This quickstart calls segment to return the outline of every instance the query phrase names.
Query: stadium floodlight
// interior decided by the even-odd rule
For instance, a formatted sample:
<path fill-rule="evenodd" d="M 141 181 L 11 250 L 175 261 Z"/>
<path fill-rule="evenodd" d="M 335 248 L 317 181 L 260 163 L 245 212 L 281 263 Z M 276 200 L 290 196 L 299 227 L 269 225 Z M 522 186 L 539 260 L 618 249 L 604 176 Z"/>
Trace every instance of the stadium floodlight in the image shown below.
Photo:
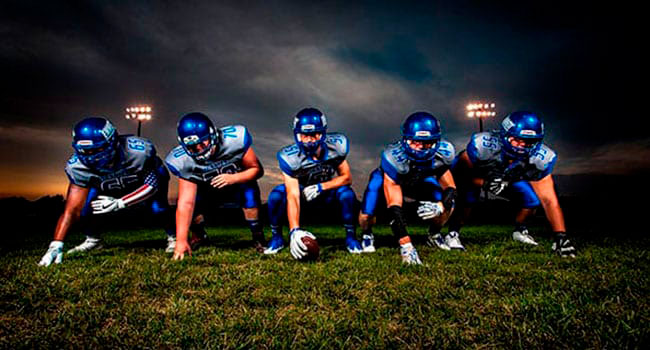
<path fill-rule="evenodd" d="M 137 136 L 141 136 L 141 126 L 143 121 L 148 121 L 152 119 L 153 109 L 151 106 L 145 105 L 137 105 L 139 106 L 134 106 L 126 108 L 126 114 L 125 116 L 127 120 L 137 120 L 138 122 Z"/>
<path fill-rule="evenodd" d="M 474 103 L 469 103 L 466 107 L 467 111 L 467 115 L 470 119 L 476 117 L 479 121 L 479 131 L 482 132 L 483 130 L 483 119 L 487 117 L 492 117 L 496 116 L 495 106 L 496 107 L 495 103 L 490 103 L 476 102 Z"/>

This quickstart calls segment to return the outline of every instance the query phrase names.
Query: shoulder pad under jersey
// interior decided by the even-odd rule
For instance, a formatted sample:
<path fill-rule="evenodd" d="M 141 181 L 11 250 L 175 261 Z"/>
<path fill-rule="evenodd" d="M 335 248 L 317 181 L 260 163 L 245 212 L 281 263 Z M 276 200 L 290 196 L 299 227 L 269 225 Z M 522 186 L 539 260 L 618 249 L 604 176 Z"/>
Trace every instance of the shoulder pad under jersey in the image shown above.
<path fill-rule="evenodd" d="M 69 179 L 70 183 L 83 187 L 88 187 L 90 183 L 92 177 L 96 176 L 90 169 L 79 160 L 76 154 L 73 154 L 69 159 L 65 167 L 65 172 Z"/>
<path fill-rule="evenodd" d="M 171 150 L 167 155 L 165 159 L 165 163 L 169 170 L 171 172 L 176 176 L 185 179 L 189 179 L 193 168 L 195 163 L 194 159 L 187 154 L 183 148 L 183 147 L 179 145 Z"/>
<path fill-rule="evenodd" d="M 302 163 L 302 159 L 300 150 L 297 144 L 292 144 L 284 147 L 277 152 L 277 158 L 279 162 L 279 166 L 283 172 L 289 175 L 294 175 L 295 171 L 299 170 Z"/>
<path fill-rule="evenodd" d="M 401 142 L 397 141 L 386 146 L 382 152 L 381 157 L 381 168 L 390 178 L 397 182 L 398 176 L 408 173 L 410 168 L 407 156 L 401 146 Z"/>
<path fill-rule="evenodd" d="M 219 129 L 219 145 L 215 159 L 226 158 L 231 158 L 236 155 L 245 153 L 252 144 L 252 138 L 247 129 L 247 128 L 241 125 L 233 125 L 229 126 L 225 126 Z"/>
<path fill-rule="evenodd" d="M 326 134 L 325 143 L 327 147 L 328 151 L 328 159 L 339 157 L 346 157 L 349 152 L 349 143 L 348 139 L 344 134 L 336 132 Z"/>
<path fill-rule="evenodd" d="M 455 147 L 449 140 L 441 139 L 439 147 L 437 151 L 438 158 L 444 163 L 442 164 L 449 166 L 453 162 L 455 155 Z"/>
<path fill-rule="evenodd" d="M 501 145 L 498 134 L 490 132 L 482 132 L 478 133 L 474 133 L 471 137 L 466 149 L 469 159 L 474 163 L 482 161 L 487 161 L 499 156 Z"/>
<path fill-rule="evenodd" d="M 555 164 L 557 160 L 557 154 L 549 147 L 543 143 L 539 150 L 529 159 L 529 163 L 534 165 L 539 172 L 538 180 L 552 173 Z"/>

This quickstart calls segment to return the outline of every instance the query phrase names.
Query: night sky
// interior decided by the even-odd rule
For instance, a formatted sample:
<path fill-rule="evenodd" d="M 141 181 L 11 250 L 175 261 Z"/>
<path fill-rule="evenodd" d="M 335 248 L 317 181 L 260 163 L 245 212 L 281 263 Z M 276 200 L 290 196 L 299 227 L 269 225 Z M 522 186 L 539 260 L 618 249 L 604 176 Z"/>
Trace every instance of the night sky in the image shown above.
<path fill-rule="evenodd" d="M 448 2 L 328 2 L 322 3 L 274 1 L 252 2 L 181 1 L 147 2 L 4 1 L 0 6 L 0 106 L 0 197 L 18 195 L 34 198 L 42 195 L 64 193 L 68 181 L 62 169 L 71 153 L 71 128 L 78 120 L 91 115 L 108 116 L 122 134 L 135 133 L 136 124 L 123 118 L 126 106 L 145 102 L 155 107 L 154 119 L 143 126 L 143 135 L 153 140 L 162 158 L 176 145 L 175 128 L 179 116 L 191 111 L 205 112 L 218 126 L 236 123 L 246 124 L 253 136 L 254 147 L 267 172 L 261 183 L 264 194 L 281 179 L 274 152 L 292 141 L 291 120 L 297 111 L 309 105 L 320 109 L 329 117 L 329 130 L 347 133 L 351 143 L 350 161 L 357 193 L 360 197 L 370 171 L 377 166 L 381 146 L 399 137 L 399 124 L 410 112 L 428 110 L 440 119 L 446 136 L 461 151 L 479 124 L 465 116 L 465 104 L 478 100 L 495 101 L 500 118 L 519 108 L 540 112 L 546 123 L 547 143 L 560 154 L 555 174 L 605 173 L 610 174 L 650 174 L 650 137 L 638 107 L 644 100 L 639 85 L 647 75 L 639 68 L 646 57 L 638 52 L 648 39 L 641 35 L 647 21 L 636 10 L 538 2 Z M 486 124 L 496 128 L 497 119 Z"/>

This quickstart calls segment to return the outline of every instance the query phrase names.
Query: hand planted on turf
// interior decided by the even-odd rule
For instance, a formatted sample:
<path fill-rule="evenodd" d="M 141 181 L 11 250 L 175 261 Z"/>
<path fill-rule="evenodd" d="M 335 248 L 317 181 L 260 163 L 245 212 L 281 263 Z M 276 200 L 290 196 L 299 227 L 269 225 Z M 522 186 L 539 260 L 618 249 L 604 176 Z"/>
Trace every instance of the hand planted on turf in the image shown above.
<path fill-rule="evenodd" d="M 439 202 L 421 201 L 417 211 L 418 215 L 424 220 L 432 219 L 442 214 L 444 210 L 443 205 Z"/>
<path fill-rule="evenodd" d="M 62 262 L 63 252 L 63 241 L 52 241 L 47 251 L 38 264 L 38 265 L 43 266 L 49 266 L 53 261 L 55 264 L 59 264 Z"/>
<path fill-rule="evenodd" d="M 322 191 L 322 187 L 320 183 L 308 186 L 303 189 L 303 196 L 304 194 L 306 201 L 310 201 L 316 198 Z"/>
<path fill-rule="evenodd" d="M 494 179 L 487 180 L 484 186 L 485 189 L 495 195 L 499 195 L 508 185 L 508 181 L 506 181 L 502 178 L 492 178 Z"/>
<path fill-rule="evenodd" d="M 214 177 L 211 181 L 211 185 L 216 188 L 222 188 L 230 185 L 235 184 L 238 178 L 236 174 L 221 174 L 219 175 Z"/>
<path fill-rule="evenodd" d="M 172 260 L 183 260 L 186 252 L 188 256 L 191 256 L 192 254 L 191 248 L 187 240 L 183 242 L 179 241 L 176 241 L 176 243 Z"/>
<path fill-rule="evenodd" d="M 315 236 L 307 231 L 303 230 L 299 228 L 294 228 L 290 233 L 290 248 L 291 254 L 294 258 L 298 260 L 304 257 L 308 254 L 308 249 L 302 241 L 302 237 L 309 237 L 315 240 L 316 238 Z"/>
<path fill-rule="evenodd" d="M 91 205 L 93 209 L 93 214 L 102 214 L 110 212 L 119 210 L 125 208 L 124 201 L 120 198 L 114 198 L 109 196 L 99 195 L 97 199 L 91 202 Z"/>

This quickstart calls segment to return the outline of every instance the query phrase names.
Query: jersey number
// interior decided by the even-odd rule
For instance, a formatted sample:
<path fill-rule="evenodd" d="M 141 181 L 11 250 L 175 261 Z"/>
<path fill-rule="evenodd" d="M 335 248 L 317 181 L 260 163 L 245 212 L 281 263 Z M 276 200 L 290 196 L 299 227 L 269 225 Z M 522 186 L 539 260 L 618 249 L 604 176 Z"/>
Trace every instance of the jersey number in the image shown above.
<path fill-rule="evenodd" d="M 138 175 L 128 175 L 116 178 L 109 179 L 104 181 L 100 184 L 100 188 L 104 191 L 115 190 L 119 190 L 124 188 L 133 183 L 138 182 Z"/>

